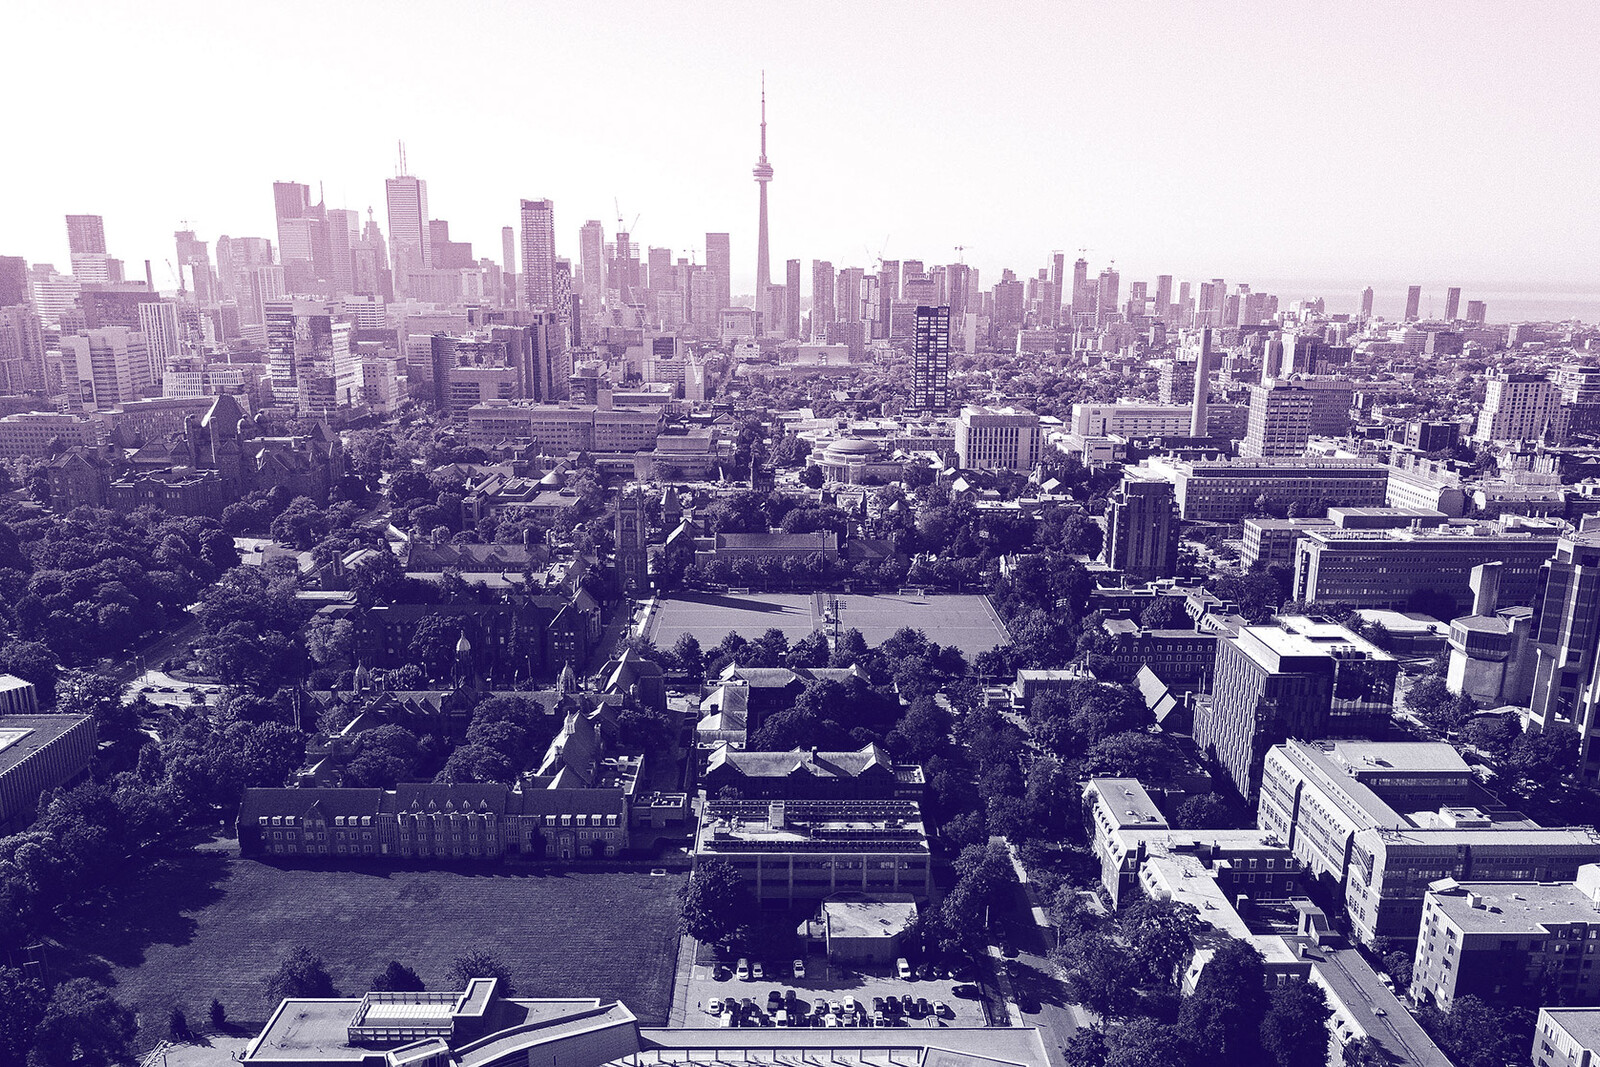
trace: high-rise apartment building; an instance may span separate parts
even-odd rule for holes
[[[800,339],[800,302],[798,298],[801,282],[801,261],[797,259],[789,259],[786,263],[786,277],[785,286],[788,294],[792,294],[786,302],[786,309],[784,336],[791,339]]]
[[[1457,286],[1447,288],[1445,319],[1452,322],[1457,320],[1460,307],[1461,287]]]
[[[1469,300],[1467,304],[1466,322],[1482,325],[1486,320],[1486,302],[1476,300]]]
[[[1119,286],[1120,279],[1118,272],[1110,268],[1105,268],[1099,275],[1096,287],[1096,309],[1097,322],[1104,323],[1112,320],[1118,312]]]
[[[516,283],[516,242],[515,229],[511,226],[504,226],[501,231],[502,251],[502,290],[500,301],[503,307],[515,307],[519,288]]]
[[[1094,290],[1088,279],[1088,265],[1086,259],[1080,257],[1074,264],[1071,307],[1074,315],[1090,313],[1094,307]]]
[[[1535,440],[1543,436],[1555,420],[1558,414],[1560,395],[1557,385],[1542,375],[1509,373],[1495,370],[1486,380],[1485,398],[1473,436],[1475,442]]]
[[[14,256],[0,256],[0,308],[14,307],[28,303],[29,297],[27,261],[22,257]]]
[[[910,410],[918,412],[945,412],[949,407],[948,376],[950,341],[950,308],[919,306],[915,312],[912,391]]]
[[[214,303],[218,297],[216,290],[216,278],[212,268],[207,242],[200,241],[193,230],[181,230],[174,233],[177,258],[176,263],[181,273],[180,288],[186,283],[196,302],[202,306]]]
[[[1157,275],[1154,314],[1159,321],[1171,321],[1171,309],[1173,290],[1173,277],[1169,275]]]
[[[556,310],[556,257],[554,232],[553,204],[549,199],[525,200],[520,202],[522,282],[523,305],[526,310]]]
[[[1107,565],[1132,577],[1150,579],[1173,576],[1176,568],[1179,526],[1173,485],[1170,481],[1125,475],[1119,488],[1110,495],[1106,542],[1104,556]]]
[[[69,254],[92,253],[107,253],[107,248],[104,230],[103,217],[96,215],[67,215],[66,220],[69,242]]]
[[[108,284],[121,281],[121,263],[108,257],[102,217],[97,215],[67,215],[66,219],[69,243],[69,255],[73,276],[82,284]]]
[[[881,260],[878,274],[878,302],[875,312],[875,327],[873,333],[874,338],[885,338],[891,335],[893,305],[900,299],[900,262],[891,260]]]
[[[1404,320],[1408,322],[1417,321],[1420,315],[1421,286],[1412,285],[1408,289]]]
[[[363,379],[360,357],[351,351],[349,323],[338,321],[324,301],[274,300],[265,304],[264,313],[268,367],[275,405],[294,408],[299,414],[324,415],[339,407],[360,404]]]
[[[814,342],[826,343],[828,325],[836,320],[835,305],[835,275],[832,262],[813,260],[812,279],[811,337]],[[798,302],[798,289],[794,298]]]
[[[1373,315],[1374,291],[1371,286],[1367,286],[1363,291],[1361,296],[1360,317],[1362,322],[1370,321]]]
[[[1242,797],[1253,798],[1260,783],[1263,759],[1270,747],[1292,737],[1306,739],[1348,736],[1383,736],[1390,713],[1398,664],[1392,656],[1346,628],[1321,619],[1289,615],[1272,625],[1244,626],[1236,635],[1218,640],[1212,699],[1195,710],[1194,738],[1203,751],[1216,759]]]
[[[406,291],[406,277],[410,272],[428,270],[433,268],[426,182],[410,175],[402,174],[385,182],[388,229],[388,243],[395,287],[402,292]]]
[[[1310,435],[1313,398],[1310,391],[1285,381],[1275,380],[1249,387],[1250,401],[1246,436],[1240,446],[1238,455],[1251,458],[1300,456],[1305,452]]]

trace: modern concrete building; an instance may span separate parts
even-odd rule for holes
[[[1293,518],[1283,519],[1252,517],[1243,520],[1241,562],[1247,569],[1272,566],[1293,567],[1295,548],[1302,536],[1313,530],[1333,528],[1336,524],[1330,519],[1318,518]]]
[[[965,469],[992,470],[996,469],[1030,471],[1038,464],[1041,454],[1040,416],[1032,412],[1011,407],[965,406],[955,424],[955,448],[960,466]]]
[[[1180,516],[1186,521],[1235,522],[1263,509],[1286,508],[1290,503],[1378,507],[1385,503],[1389,469],[1373,461],[1357,459],[1319,459],[1276,457],[1151,462],[1150,468],[1163,470],[1173,479]]]
[[[1600,745],[1595,742],[1600,730],[1600,613],[1600,530],[1587,529],[1562,535],[1552,550],[1533,638],[1536,651],[1528,727],[1539,730],[1556,723],[1574,726],[1581,738],[1579,771],[1587,781],[1600,777]],[[1518,600],[1507,596],[1502,584],[1500,600],[1513,604],[1532,603],[1531,598]]]
[[[1474,566],[1501,562],[1500,602],[1507,604],[1530,605],[1538,592],[1543,565],[1556,553],[1560,523],[1537,521],[1506,520],[1414,529],[1341,529],[1309,531],[1296,545],[1294,599],[1400,610],[1431,606],[1448,618],[1466,613],[1472,605],[1470,578]]]
[[[18,831],[31,818],[42,793],[68,783],[86,773],[98,747],[94,719],[87,716],[37,714],[31,684],[4,674],[6,714],[0,715],[0,834]]]
[[[1085,437],[1092,437],[1113,435],[1133,439],[1163,436],[1182,436],[1189,432],[1192,414],[1191,406],[1186,404],[1170,404],[1156,405],[1132,402],[1118,402],[1109,404],[1074,404],[1069,428],[1072,433]]]
[[[1380,736],[1386,731],[1398,665],[1392,656],[1344,627],[1319,618],[1283,616],[1276,625],[1245,626],[1235,635],[1219,639],[1211,700],[1196,709],[1194,736],[1201,749],[1218,760],[1241,797],[1254,798],[1261,778],[1262,760],[1270,747],[1292,737]]]
[[[704,805],[695,845],[696,863],[713,858],[728,861],[749,884],[759,903],[788,905],[798,900],[828,897],[845,892],[905,892],[924,902],[932,895],[931,857],[918,803],[906,800],[850,801],[709,801]]]
[[[654,449],[663,424],[663,410],[657,407],[608,409],[586,404],[534,404],[493,401],[467,409],[467,429],[469,442],[478,447],[491,447],[506,442],[524,443],[536,440],[548,450],[559,452],[596,451],[607,452],[639,452]]]
[[[1416,934],[1428,885],[1444,877],[1556,881],[1573,879],[1581,865],[1600,861],[1600,836],[1591,828],[1544,828],[1515,812],[1485,810],[1493,798],[1482,792],[1459,755],[1444,743],[1308,743],[1292,740],[1273,748],[1264,763],[1257,821],[1264,830],[1282,837],[1312,877],[1343,899],[1353,938],[1369,946],[1379,937],[1408,938]]]
[[[1247,433],[1239,448],[1240,457],[1298,457],[1304,453],[1310,436],[1313,399],[1311,392],[1283,379],[1249,386],[1250,397]]]
[[[950,310],[948,306],[916,306],[913,345],[913,381],[909,409],[914,412],[946,412],[949,407],[948,379],[950,344]]]

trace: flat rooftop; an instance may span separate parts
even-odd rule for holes
[[[1592,924],[1600,920],[1600,904],[1569,882],[1472,882],[1462,881],[1443,891],[1429,890],[1437,907],[1465,933],[1538,933],[1550,926],[1579,922]]]
[[[1276,670],[1281,659],[1339,657],[1383,661],[1392,661],[1394,657],[1343,626],[1323,619],[1304,616],[1283,616],[1278,625],[1244,626],[1239,636],[1242,648],[1264,666]]]
[[[1140,781],[1133,778],[1095,778],[1088,781],[1088,787],[1093,787],[1100,797],[1118,829],[1150,829],[1165,828],[1168,822]]]
[[[1379,742],[1360,740],[1336,740],[1328,743],[1327,754],[1332,762],[1359,776],[1366,773],[1378,775],[1388,771],[1413,773],[1424,772],[1438,775],[1471,776],[1471,769],[1453,746],[1443,742]]]
[[[88,720],[87,716],[56,714],[0,716],[0,774],[4,772],[51,743],[79,723]]]
[[[701,1064],[709,1062],[765,1067],[792,1067],[803,1054],[804,1062],[849,1067],[884,1067],[885,1063],[906,1067],[979,1067],[991,1064],[1013,1064],[1022,1067],[1045,1067],[1050,1062],[1038,1029],[1017,1027],[943,1027],[921,1031],[902,1028],[853,1030],[837,1037],[810,1029],[640,1029],[641,1052],[615,1062],[620,1065]]]
[[[911,801],[862,801],[814,802],[717,802],[706,806],[697,838],[697,848],[709,852],[734,851],[887,852],[927,852],[928,846],[919,807]]]
[[[1600,1007],[1546,1007],[1541,1008],[1541,1014],[1547,1016],[1550,1022],[1567,1034],[1581,1047],[1591,1050],[1600,1049]]]
[[[895,936],[906,929],[915,921],[918,911],[915,901],[908,893],[903,900],[825,901],[821,907],[829,937],[852,938],[885,938]]]

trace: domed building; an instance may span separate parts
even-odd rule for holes
[[[902,464],[884,442],[853,436],[845,436],[830,441],[820,449],[814,449],[808,458],[808,465],[819,467],[829,481],[850,484],[886,483],[899,478]]]

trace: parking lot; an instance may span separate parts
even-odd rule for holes
[[[811,1010],[817,1000],[842,1004],[847,995],[862,1005],[869,1020],[873,1014],[874,998],[922,998],[933,1004],[941,1002],[951,1010],[940,1018],[927,1012],[908,1017],[904,1011],[886,1014],[886,1019],[897,1026],[985,1026],[987,1022],[980,999],[956,996],[953,989],[962,983],[954,979],[906,980],[895,977],[891,967],[857,969],[852,966],[829,962],[824,954],[814,952],[805,959],[805,977],[797,979],[791,973],[792,961],[761,961],[766,973],[762,980],[741,980],[734,976],[732,966],[711,964],[703,953],[690,970],[686,1026],[718,1025],[708,1010],[713,999],[751,1000],[770,1019],[766,1009],[770,992],[777,991],[787,1005],[790,991]],[[719,970],[727,976],[719,981],[714,972]]]

